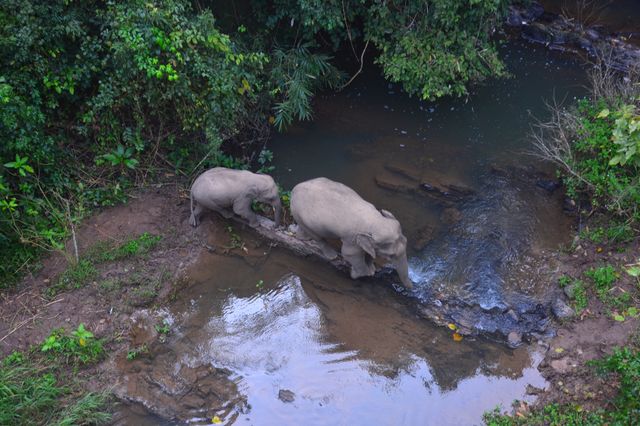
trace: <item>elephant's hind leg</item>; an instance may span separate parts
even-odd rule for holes
[[[190,218],[190,225],[194,227],[198,226],[200,222],[200,216],[202,213],[204,209],[203,208],[200,204],[195,203],[194,202],[195,206],[192,210],[192,212]]]

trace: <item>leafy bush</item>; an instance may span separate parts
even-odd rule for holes
[[[65,359],[67,363],[79,364],[85,364],[97,361],[104,355],[104,350],[101,341],[96,339],[92,333],[85,329],[84,324],[80,324],[77,329],[70,334],[65,333],[65,330],[61,328],[53,330],[49,336],[43,343],[41,347],[41,351],[57,357],[61,356]]]
[[[573,198],[588,200],[592,206],[636,224],[640,219],[640,112],[639,108],[640,92],[639,75],[633,74],[624,78],[603,66],[592,73],[592,97],[579,100],[575,108],[553,110],[554,117],[552,122],[541,124],[535,139],[541,156],[554,162],[561,167],[568,194]]]

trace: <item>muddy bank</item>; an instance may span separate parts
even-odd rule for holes
[[[640,47],[636,44],[628,42],[627,36],[619,34],[609,34],[605,28],[596,25],[598,18],[597,10],[593,11],[581,21],[579,16],[577,19],[567,17],[563,14],[547,13],[541,4],[535,1],[522,5],[514,5],[510,6],[506,24],[511,27],[519,29],[522,38],[530,42],[544,45],[549,49],[579,54],[595,62],[603,61],[609,68],[624,72],[637,68],[640,61]],[[584,7],[597,9],[596,2],[588,2]],[[588,17],[595,22],[590,24]]]

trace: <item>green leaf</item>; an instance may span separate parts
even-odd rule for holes
[[[599,118],[605,118],[609,116],[610,114],[610,110],[606,108],[602,110],[601,110],[596,117]]]
[[[638,309],[635,307],[631,307],[627,309],[627,314],[630,316],[635,318],[638,314]]]
[[[619,322],[623,322],[625,320],[624,316],[619,314],[615,314],[613,317],[614,320]]]
[[[633,277],[640,277],[640,266],[633,266],[626,269],[627,274]]]

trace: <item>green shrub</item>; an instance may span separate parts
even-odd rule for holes
[[[104,350],[101,341],[96,339],[92,333],[85,329],[84,324],[80,324],[71,334],[67,334],[63,328],[54,329],[41,346],[41,352],[57,357],[61,356],[65,359],[67,363],[78,364],[85,364],[98,361],[104,354]]]

